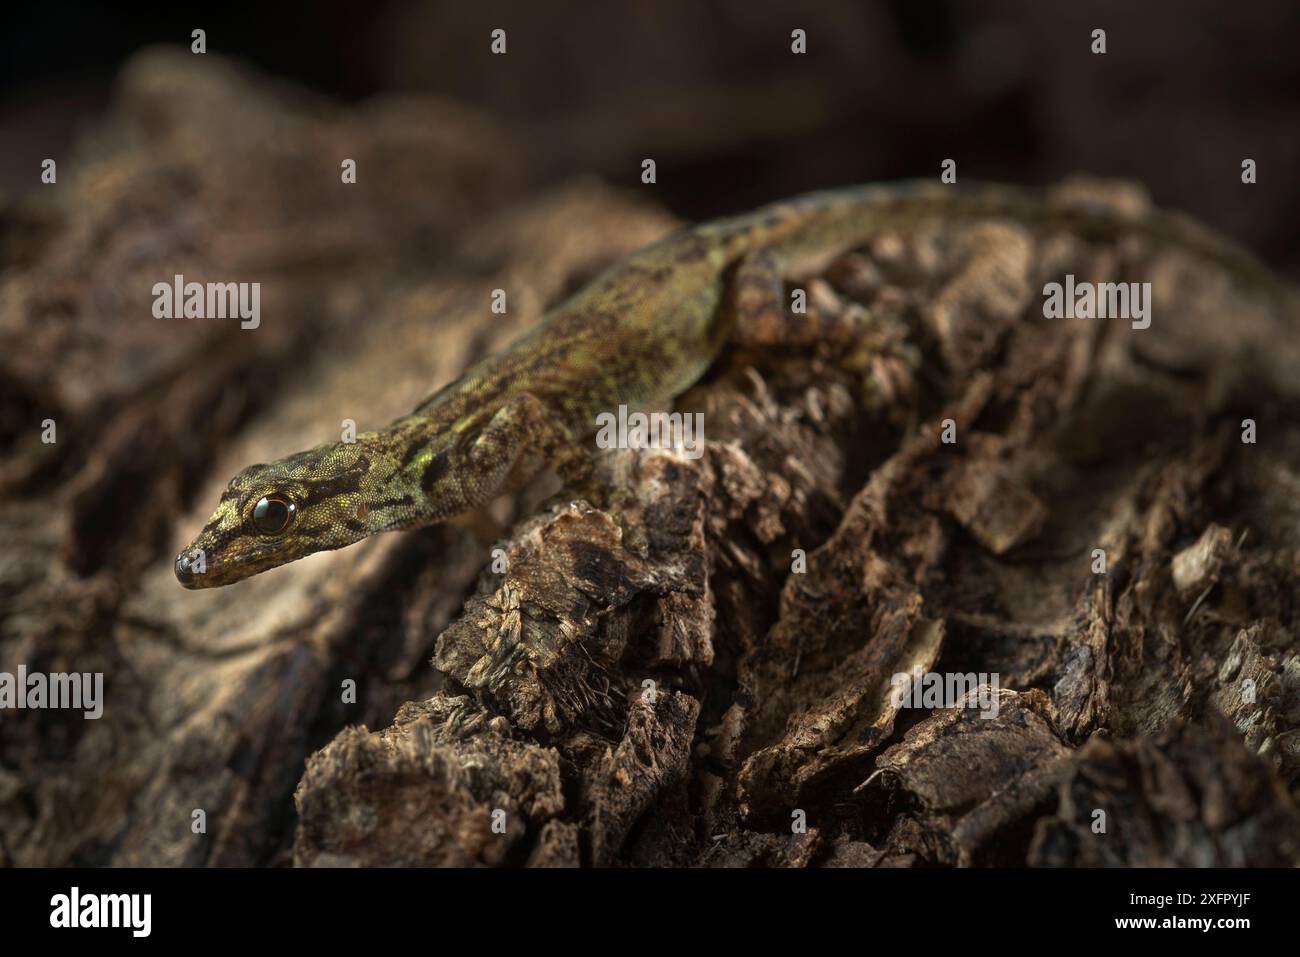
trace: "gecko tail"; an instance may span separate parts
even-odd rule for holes
[[[756,249],[776,249],[793,261],[805,252],[837,248],[844,252],[867,244],[884,233],[908,230],[924,222],[943,221],[965,222],[1004,219],[1037,229],[1064,229],[1093,242],[1114,242],[1126,235],[1144,236],[1159,244],[1184,250],[1224,268],[1235,280],[1269,294],[1293,321],[1300,321],[1300,302],[1293,289],[1249,251],[1185,215],[1151,207],[1142,196],[1127,188],[1107,198],[1105,190],[1079,190],[1068,185],[1046,189],[989,183],[949,184],[917,179],[817,191],[777,202],[746,214],[703,225],[699,230],[724,249],[727,261],[735,261]]]

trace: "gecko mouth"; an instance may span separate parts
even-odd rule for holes
[[[173,568],[175,576],[183,587],[193,590],[229,585],[266,571],[304,558],[313,553],[299,548],[284,539],[266,540],[251,540],[239,533],[226,533],[218,531],[214,535],[206,532],[175,557]],[[331,550],[348,543],[318,543],[317,551]]]
[[[257,565],[246,567],[239,565],[232,566],[214,562],[209,552],[206,557],[196,557],[202,554],[197,547],[190,547],[176,556],[174,564],[174,573],[179,583],[187,589],[194,590],[216,587],[232,583],[262,570],[263,566]],[[263,567],[271,567],[272,563],[268,563]]]
[[[282,559],[277,559],[273,553],[267,553],[257,557],[232,562],[214,560],[213,551],[196,544],[186,549],[176,556],[173,567],[176,579],[184,588],[195,590],[228,585],[283,563]]]
[[[174,572],[179,583],[187,589],[194,590],[228,585],[284,563],[271,558],[256,562],[240,562],[232,564],[215,564],[210,557],[205,563],[193,559],[193,550],[188,550],[175,557]]]

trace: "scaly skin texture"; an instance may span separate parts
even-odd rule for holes
[[[226,585],[316,552],[346,546],[377,532],[432,524],[485,504],[549,466],[568,476],[578,475],[590,453],[597,413],[670,400],[698,380],[728,341],[767,346],[827,339],[851,341],[857,330],[837,319],[785,315],[781,281],[796,265],[860,246],[884,231],[906,229],[924,220],[1006,219],[1029,225],[1055,225],[1103,240],[1131,231],[1192,250],[1228,268],[1248,283],[1276,290],[1275,280],[1249,257],[1182,219],[1155,211],[1130,219],[1107,207],[1083,208],[1052,203],[1028,191],[1003,186],[957,187],[913,182],[815,193],[679,232],[624,259],[543,318],[536,328],[502,351],[485,359],[387,429],[358,435],[354,443],[325,444],[269,464],[251,465],[233,478],[204,529],[176,559],[176,576],[188,589]],[[256,512],[262,499],[272,499],[280,511],[258,524]],[[282,528],[277,521],[292,509]]]

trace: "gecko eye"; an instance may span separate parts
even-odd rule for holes
[[[284,531],[291,523],[296,513],[296,507],[292,501],[280,494],[273,494],[260,498],[252,511],[252,522],[258,531],[267,535],[275,535]]]

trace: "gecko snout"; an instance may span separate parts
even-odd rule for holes
[[[188,588],[196,587],[197,570],[194,563],[186,553],[182,552],[176,556],[174,568],[176,577],[181,584]]]

